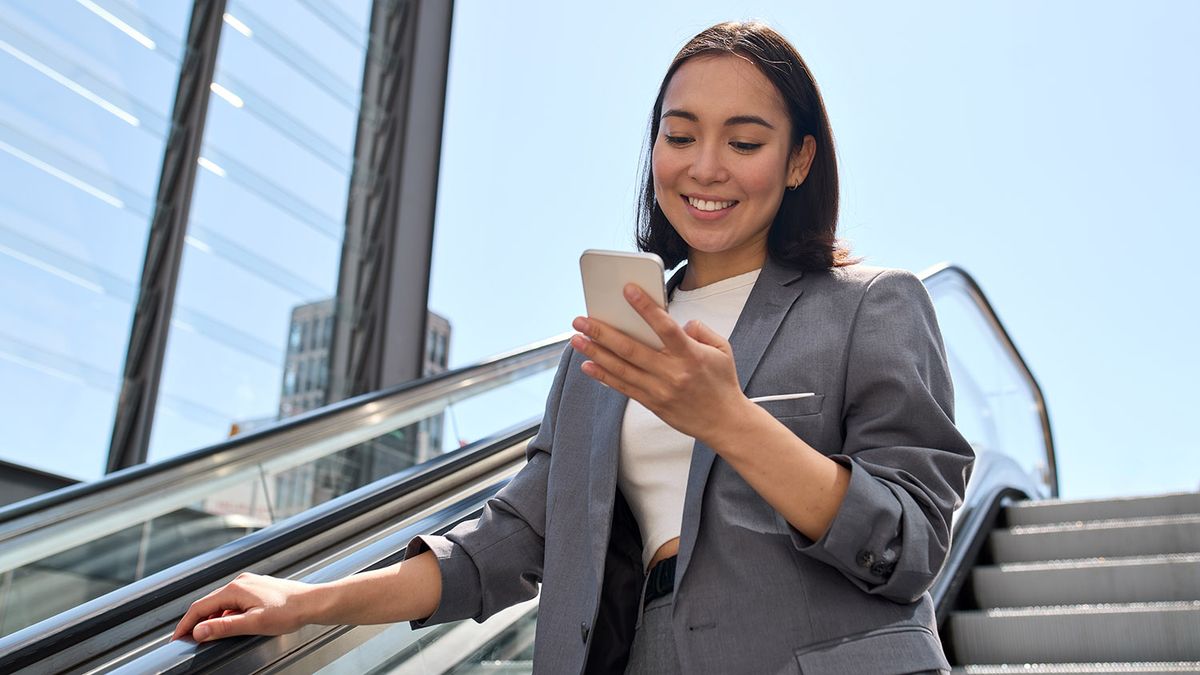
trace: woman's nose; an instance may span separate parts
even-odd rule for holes
[[[689,177],[701,184],[707,184],[721,182],[728,178],[728,172],[722,160],[719,147],[715,147],[711,144],[702,144],[697,149],[689,168],[688,173]]]

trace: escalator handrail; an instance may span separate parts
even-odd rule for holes
[[[1007,353],[1011,361],[1024,381],[1036,408],[1046,453],[1045,480],[1050,492],[1049,497],[1053,498],[1059,495],[1056,455],[1051,424],[1045,399],[1039,383],[979,284],[970,273],[955,264],[944,262],[926,269],[918,275],[928,288],[944,280],[953,280],[961,282],[968,292],[968,297],[987,321],[994,336]]]
[[[223,672],[230,659],[251,655],[257,666],[249,672],[258,672],[278,659],[281,654],[293,653],[311,644],[327,642],[356,627],[341,625],[307,625],[295,633],[285,636],[266,636],[256,635],[231,638],[198,644],[189,639],[167,642],[112,671],[114,675],[131,675],[145,673]],[[459,523],[479,516],[484,501],[496,494],[510,480],[505,478],[470,495],[355,552],[300,578],[305,583],[323,583],[394,564],[404,559],[407,543],[416,536],[430,534],[442,535]]]
[[[287,451],[271,440],[286,434],[295,434],[313,437],[344,426],[347,421],[364,415],[371,408],[392,407],[401,402],[416,405],[435,395],[450,382],[466,383],[460,395],[504,377],[538,367],[552,368],[566,343],[566,336],[560,335],[487,359],[476,364],[342,401],[246,434],[168,459],[121,470],[99,480],[71,486],[0,508],[0,543],[34,529],[123,503],[128,487],[152,479],[159,484],[177,484],[209,473],[219,466],[235,463],[248,464]],[[18,528],[14,523],[19,520],[26,524]]]
[[[328,544],[316,543],[321,533],[385,506],[439,479],[465,472],[472,466],[532,438],[538,431],[540,420],[529,420],[486,439],[402,471],[176,565],[0,639],[0,672],[9,672],[32,665],[73,645],[129,622],[145,621],[151,610],[246,569],[254,563],[287,549],[302,557]]]

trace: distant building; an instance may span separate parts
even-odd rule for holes
[[[285,517],[427,460],[441,452],[443,415],[439,413],[407,427],[276,476],[276,517]],[[330,343],[333,334],[334,302],[330,299],[298,306],[293,309],[279,407],[279,419],[287,418],[325,405],[328,401]],[[451,325],[445,317],[428,312],[422,377],[436,375],[447,369]]]
[[[334,310],[334,299],[329,299],[297,306],[292,310],[278,418],[282,419],[325,405],[329,380],[329,349],[333,332]]]

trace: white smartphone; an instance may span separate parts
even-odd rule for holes
[[[662,259],[655,254],[588,249],[579,257],[586,305],[588,315],[618,329],[643,343],[656,349],[661,349],[664,345],[651,328],[625,299],[623,292],[624,286],[629,283],[637,285],[662,308],[666,309],[665,273]]]

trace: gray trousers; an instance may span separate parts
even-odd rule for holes
[[[675,646],[671,628],[671,610],[672,594],[669,593],[648,603],[643,611],[642,622],[635,634],[628,664],[625,671],[626,675],[681,675],[681,668],[675,650]]]
[[[625,675],[681,675],[681,668],[675,650],[674,641],[671,630],[671,610],[672,595],[669,594],[651,601],[645,608],[641,624],[635,634]],[[950,671],[926,671],[931,675],[944,675]]]

